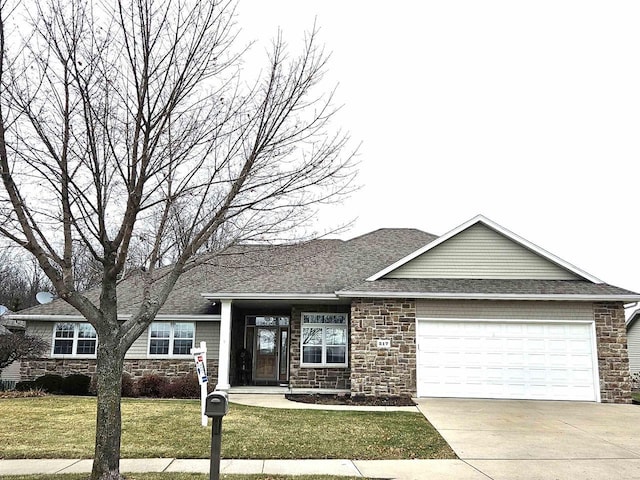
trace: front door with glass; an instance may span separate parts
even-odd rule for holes
[[[289,317],[279,316],[246,316],[245,348],[251,351],[253,359],[252,379],[254,384],[276,384],[288,382],[289,324]]]

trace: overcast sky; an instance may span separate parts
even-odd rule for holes
[[[246,38],[256,39],[260,53],[280,26],[293,48],[317,18],[321,39],[332,54],[325,88],[338,84],[337,101],[344,105],[337,122],[363,144],[360,151],[362,189],[337,210],[325,211],[319,221],[325,224],[358,216],[357,222],[344,239],[382,227],[413,227],[441,235],[480,213],[552,253],[611,284],[640,292],[640,252],[637,246],[639,202],[636,184],[640,169],[640,1],[513,1],[428,1],[240,0],[237,18]]]

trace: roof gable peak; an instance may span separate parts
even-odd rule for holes
[[[603,281],[554,255],[484,216],[479,214],[438,238],[429,243],[368,278],[367,281],[374,281],[382,278],[418,257],[444,243],[463,232],[476,225],[483,225],[544,259],[586,280],[596,283],[604,283]]]

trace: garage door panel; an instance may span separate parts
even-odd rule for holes
[[[579,323],[476,321],[448,321],[419,320],[417,333],[418,353],[418,396],[431,396],[580,400],[594,401],[597,397],[594,382],[594,359],[592,325]]]

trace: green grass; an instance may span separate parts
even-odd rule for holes
[[[640,391],[635,391],[637,392],[632,392],[632,398],[637,401],[640,402]]]
[[[367,480],[366,478],[360,477],[329,476],[325,475],[304,475],[298,476],[268,475],[264,474],[254,475],[221,474],[220,478],[226,480],[357,480]],[[208,480],[209,474],[179,473],[129,473],[125,475],[128,480]],[[48,474],[44,475],[11,476],[5,478],[12,480],[86,480],[88,474]]]
[[[222,458],[289,459],[294,458],[403,459],[420,458],[456,458],[454,453],[434,428],[418,413],[396,412],[368,412],[271,409],[231,404],[229,414],[223,419]],[[95,398],[49,396],[40,398],[18,399],[0,399],[0,458],[92,458],[94,445]],[[121,458],[209,458],[211,430],[200,426],[199,402],[195,400],[154,400],[124,399],[122,403],[123,419]]]

